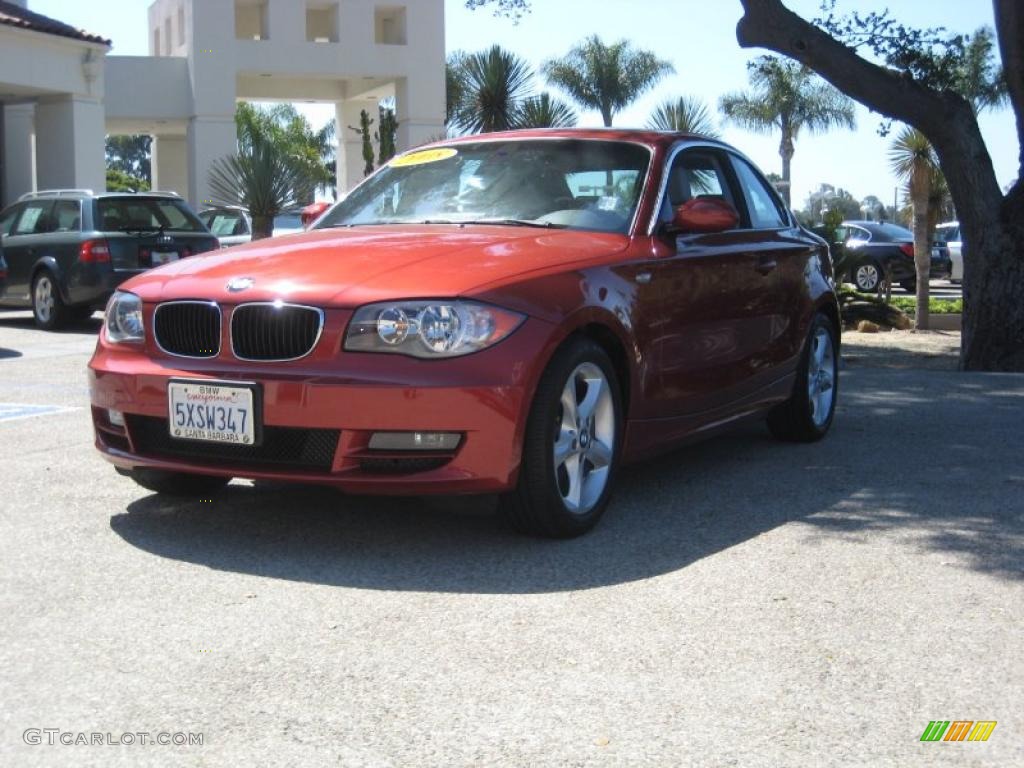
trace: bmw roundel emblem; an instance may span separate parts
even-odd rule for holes
[[[231,279],[226,286],[227,290],[232,293],[239,292],[249,289],[254,285],[254,280],[250,277],[240,277]]]

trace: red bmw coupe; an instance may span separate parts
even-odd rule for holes
[[[470,136],[399,155],[320,218],[312,230],[172,263],[136,277],[111,298],[89,373],[96,446],[118,471],[157,493],[207,495],[236,477],[328,484],[355,493],[400,494],[498,493],[508,521],[524,532],[555,537],[575,536],[592,528],[607,507],[618,467],[745,418],[765,418],[776,437],[811,442],[827,434],[836,406],[840,319],[826,242],[800,227],[765,178],[744,156],[726,144],[696,136],[620,130],[547,130]]]

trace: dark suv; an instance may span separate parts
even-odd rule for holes
[[[29,193],[0,213],[0,237],[8,268],[7,290],[0,299],[2,307],[32,307],[37,325],[50,331],[102,308],[119,284],[149,268],[220,247],[218,242],[182,198],[172,193],[124,193],[94,194],[88,190],[57,190]]]

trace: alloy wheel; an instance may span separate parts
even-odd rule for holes
[[[875,290],[880,280],[879,272],[876,266],[872,264],[864,264],[857,268],[855,276],[855,281],[859,289],[866,292],[870,292]]]
[[[49,322],[53,314],[54,308],[54,296],[53,292],[54,288],[52,281],[48,276],[44,275],[38,278],[35,285],[34,298],[34,307],[36,315],[40,322],[45,323]]]
[[[574,514],[583,515],[589,512],[600,500],[609,481],[616,435],[616,422],[611,387],[601,368],[592,363],[586,362],[579,365],[568,378],[562,392],[557,415],[553,447],[554,468],[557,488],[566,509]]]
[[[830,417],[834,398],[836,367],[835,351],[832,337],[827,328],[819,327],[813,336],[808,363],[807,381],[808,385],[808,396],[811,408],[811,417],[816,427],[823,427]]]

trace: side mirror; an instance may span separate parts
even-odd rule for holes
[[[725,199],[717,197],[698,197],[690,200],[675,209],[673,218],[666,228],[670,233],[714,233],[735,229],[739,224],[739,215],[735,208]]]

